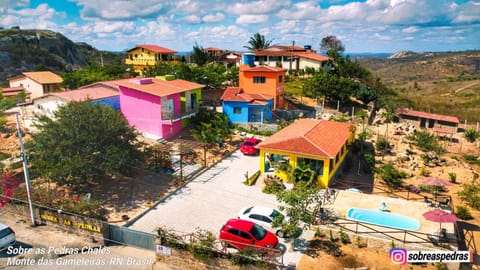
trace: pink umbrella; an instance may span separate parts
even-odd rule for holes
[[[440,230],[441,228],[441,223],[452,223],[456,222],[458,219],[455,214],[451,213],[438,209],[434,210],[428,211],[423,214],[424,218],[430,221],[436,222],[440,222]]]
[[[424,180],[423,182],[425,185],[438,186],[436,187],[443,186],[449,186],[453,184],[449,182],[442,179],[438,177],[432,177]]]

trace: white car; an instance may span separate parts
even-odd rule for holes
[[[253,207],[244,208],[240,210],[238,218],[243,220],[247,220],[255,223],[267,229],[267,230],[274,231],[277,236],[281,237],[285,237],[284,233],[280,227],[272,228],[272,224],[274,217],[280,216],[284,217],[284,215],[278,211],[274,209],[266,207],[260,206],[251,206]]]
[[[8,247],[13,245],[16,241],[16,239],[14,231],[8,226],[4,224],[0,223],[0,251],[7,248]]]

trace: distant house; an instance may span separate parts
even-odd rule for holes
[[[52,72],[48,71],[41,71],[39,72],[24,72],[20,75],[13,77],[7,79],[11,88],[23,87],[26,92],[30,93],[30,98],[32,99],[37,98],[46,94],[61,91],[60,85],[63,81],[62,77]]]
[[[184,127],[189,123],[189,118],[198,113],[199,104],[201,97],[201,88],[205,87],[203,85],[166,76],[161,79],[154,78],[132,79],[120,82],[120,107],[122,113],[130,125],[134,127],[145,135],[154,138],[162,138],[167,139],[177,134]]]
[[[348,152],[348,145],[354,141],[355,135],[350,123],[303,118],[296,121],[266,139],[256,146],[260,151],[260,169],[262,173],[283,163],[287,163],[294,167],[301,163],[310,167],[315,170],[318,176],[317,183],[323,187],[327,187],[330,181],[335,175],[340,168]],[[278,175],[282,180],[287,181],[286,175]]]
[[[267,120],[272,121],[273,96],[261,94],[254,94],[244,93],[242,88],[238,87],[228,87],[221,97],[223,113],[227,115],[230,121],[234,123],[244,123],[248,122],[253,123],[263,123]]]
[[[132,65],[135,72],[141,74],[145,71],[147,67],[153,67],[158,63],[164,61],[174,61],[177,51],[156,45],[140,44],[134,48],[127,50],[126,55],[125,63],[128,65]]]
[[[435,132],[442,133],[453,134],[457,132],[460,121],[457,117],[435,114],[419,111],[411,110],[404,108],[399,108],[396,112],[396,116],[402,121],[413,125],[418,128],[431,130]]]
[[[295,70],[304,69],[308,67],[313,68],[316,70],[322,70],[329,71],[333,66],[331,58],[317,54],[315,51],[311,50],[311,46],[307,45],[303,48],[298,46],[275,46],[271,46],[265,49],[250,52],[255,55],[254,65],[280,66],[288,70]]]
[[[62,106],[70,102],[88,102],[105,105],[112,107],[113,109],[120,110],[118,86],[114,88],[113,82],[97,83],[74,90],[62,92],[51,93],[35,99],[33,100],[35,113],[42,114],[52,117],[55,112],[57,111],[59,106]]]
[[[23,86],[20,86],[16,87],[12,87],[0,89],[1,92],[3,97],[6,98],[13,98],[18,96],[22,93],[24,93],[27,100],[31,99],[30,98],[31,93],[25,90]]]

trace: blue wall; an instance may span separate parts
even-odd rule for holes
[[[264,106],[260,105],[250,105],[246,102],[226,101],[222,101],[223,114],[226,114],[230,121],[234,123],[245,123],[249,122],[249,110],[251,114],[254,108],[260,108],[263,113],[263,120],[265,123],[265,120],[272,121],[273,98]],[[241,112],[236,114],[233,109],[236,107],[240,108]]]
[[[248,122],[248,103],[246,102],[225,101],[224,101],[222,101],[222,103],[223,113],[226,114],[230,121],[234,123],[237,122]],[[239,114],[235,114],[234,111],[234,107],[240,107],[241,109],[241,113]]]
[[[120,97],[118,96],[114,96],[108,98],[91,101],[91,103],[95,104],[106,105],[111,107],[116,110],[120,110]]]

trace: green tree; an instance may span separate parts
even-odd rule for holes
[[[368,117],[368,112],[364,110],[359,110],[361,111],[357,111],[357,113],[355,115],[356,118],[361,120],[362,122],[362,132],[366,131],[365,130],[365,121]]]
[[[310,187],[305,183],[300,182],[296,187],[296,189],[282,191],[277,194],[277,200],[282,203],[286,204],[286,206],[279,206],[279,209],[283,211],[288,218],[287,222],[282,226],[282,230],[288,235],[294,235],[302,223],[309,225],[313,223],[315,217],[315,213],[309,209],[309,206],[316,204],[322,199],[322,195],[319,191],[319,187],[317,186]],[[279,225],[278,223],[273,225]]]
[[[477,181],[478,180],[474,178],[470,183],[466,183],[461,185],[461,188],[457,193],[461,201],[473,208],[480,210],[480,186]]]
[[[349,79],[340,77],[334,74],[330,74],[325,72],[319,72],[305,82],[302,90],[304,95],[310,97],[315,98],[319,96],[322,96],[329,100],[334,101],[338,100],[343,103],[349,101],[351,96],[355,93],[360,86],[359,83]]]
[[[73,102],[59,108],[55,115],[54,120],[44,116],[40,116],[36,125],[39,132],[32,135],[32,139],[25,144],[33,169],[37,174],[60,184],[68,184],[84,186],[89,183],[96,183],[106,176],[121,175],[132,175],[141,163],[143,157],[139,149],[140,144],[137,140],[138,133],[131,127],[127,123],[119,112],[107,106],[85,102],[81,103]]]
[[[195,44],[193,47],[192,57],[192,61],[198,65],[199,66],[203,66],[209,62],[211,61],[209,53],[201,46],[199,44],[195,43]]]
[[[322,38],[320,46],[321,47],[321,51],[323,51],[328,53],[329,51],[342,52],[345,50],[345,46],[343,45],[342,41],[337,38],[337,37],[333,35],[330,35],[323,38]]]
[[[217,143],[221,143],[226,139],[230,138],[231,134],[231,126],[226,115],[209,110],[201,109],[197,115],[192,119],[193,127],[191,131],[193,137],[197,140],[202,142],[204,147],[204,166],[208,165],[207,164],[207,150]]]
[[[390,190],[393,190],[403,185],[403,179],[407,178],[407,173],[402,171],[397,170],[392,163],[386,163],[375,169],[375,173],[379,176],[378,177],[383,180]]]
[[[264,49],[269,47],[273,40],[266,40],[265,36],[260,34],[261,33],[255,33],[250,39],[248,42],[249,46],[245,46],[243,47],[251,51],[257,50]]]
[[[81,86],[87,85],[92,83],[120,78],[122,74],[119,74],[112,69],[107,69],[97,64],[91,64],[81,69],[66,73],[62,74],[63,81],[61,85],[67,89],[75,89]]]

